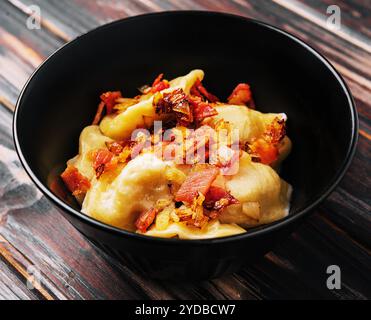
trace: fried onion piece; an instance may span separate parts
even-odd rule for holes
[[[229,104],[236,105],[243,105],[251,107],[249,108],[254,108],[254,104],[252,100],[252,95],[250,87],[247,83],[239,83],[234,89],[231,94],[227,99]]]
[[[165,114],[174,113],[176,118],[179,125],[188,125],[193,122],[193,116],[191,108],[189,103],[187,99],[187,96],[183,90],[180,88],[170,92],[164,93],[162,96],[160,93],[154,97],[153,102],[157,114]]]
[[[274,144],[278,143],[283,139],[286,134],[286,123],[284,118],[276,117],[275,117],[273,121],[269,124],[264,133],[264,139],[269,142]]]

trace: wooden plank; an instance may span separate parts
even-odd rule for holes
[[[360,38],[364,42],[369,43],[371,36],[371,5],[370,1],[366,0],[339,0],[335,1],[329,0],[300,0],[305,6],[305,8],[310,7],[311,9],[311,13],[321,17],[325,14],[328,7],[332,5],[336,5],[340,8],[341,12],[341,24],[347,28],[345,32],[350,32],[352,37]]]
[[[27,30],[26,23],[27,16],[6,1],[0,1],[0,42],[1,46],[0,55],[0,102],[9,108],[13,109],[20,90],[30,75],[39,64],[50,54],[58,48],[64,43],[53,35],[48,33],[44,29],[36,30]]]
[[[365,299],[371,297],[371,279],[368,270],[371,260],[369,251],[358,244],[350,241],[347,235],[332,226],[322,214],[316,214],[304,224],[286,241],[281,244],[261,262],[254,266],[245,269],[238,273],[250,286],[255,287],[264,298],[278,299],[284,297],[290,299]],[[342,273],[342,290],[327,290],[326,283],[327,275],[326,270],[329,265],[338,265]]]
[[[165,2],[161,1],[70,1],[67,8],[61,9],[59,3],[25,0],[17,1],[12,0],[10,4],[2,1],[0,9],[7,5],[5,17],[0,14],[0,39],[4,41],[6,50],[0,54],[4,61],[18,68],[15,72],[0,73],[0,96],[7,99],[7,106],[11,105],[23,82],[38,63],[64,41],[105,22],[129,15],[165,9],[209,9],[244,14],[274,23],[306,39],[329,55],[341,70],[353,90],[360,109],[362,134],[355,162],[338,190],[321,207],[319,213],[276,250],[261,260],[254,266],[246,268],[237,274],[199,283],[178,284],[154,281],[137,274],[127,262],[104,251],[91,244],[63,219],[38,192],[23,172],[12,148],[10,129],[11,114],[0,108],[0,123],[1,159],[6,159],[5,164],[0,170],[7,183],[0,186],[1,203],[5,204],[0,211],[0,232],[6,240],[13,256],[21,255],[16,261],[22,261],[22,257],[40,269],[45,279],[44,289],[54,298],[64,299],[137,298],[181,298],[222,299],[226,298],[251,299],[289,297],[363,298],[370,297],[369,288],[363,284],[369,283],[369,277],[362,272],[369,264],[369,253],[365,246],[369,242],[370,219],[367,187],[369,181],[363,179],[359,187],[360,175],[368,177],[356,169],[362,167],[366,170],[365,164],[369,158],[369,86],[367,68],[361,74],[359,65],[367,60],[367,54],[362,47],[349,44],[349,51],[344,54],[336,52],[348,43],[345,39],[329,32],[322,38],[317,39],[317,33],[324,32],[323,28],[310,21],[305,21],[294,11],[275,4],[267,4],[262,11],[258,1],[188,1]],[[345,268],[345,287],[339,292],[328,291],[324,286],[323,266],[334,261]],[[32,36],[34,31],[26,30],[27,5],[35,3],[42,7],[43,28],[41,36]],[[22,193],[21,204],[15,205],[19,200],[18,195]],[[30,49],[37,54],[25,54]],[[327,41],[334,42],[329,49]],[[348,53],[355,61],[347,58]],[[6,20],[10,14],[12,20]],[[61,245],[61,239],[67,241]]]
[[[14,272],[12,268],[8,265],[0,258],[0,300],[19,300],[17,299],[26,300],[32,300],[40,298],[29,290],[26,286],[22,280],[20,280]]]
[[[360,32],[356,32],[351,29],[347,27],[346,22],[350,20],[343,19],[340,28],[331,28],[327,23],[327,18],[326,11],[328,6],[332,4],[323,2],[321,6],[315,5],[320,1],[316,0],[310,1],[286,0],[272,0],[276,3],[297,14],[301,16],[305,19],[312,22],[317,25],[326,30],[332,32],[337,36],[342,38],[352,44],[361,48],[370,53],[371,51],[371,45],[369,39]],[[346,7],[343,0],[336,4],[340,10],[340,14],[346,12]],[[306,1],[316,8],[315,9],[305,3]],[[366,25],[367,34],[369,30]],[[365,9],[364,12],[368,12]]]
[[[0,235],[0,255],[3,260],[13,269],[14,275],[18,275],[21,279],[26,281],[27,287],[23,290],[29,294],[32,292],[41,297],[42,299],[53,300],[53,297],[42,286],[41,281],[45,281],[35,268],[35,270],[32,269],[33,265],[19,252],[18,252],[9,244],[5,238]],[[1,222],[5,222],[2,219]],[[1,217],[4,218],[4,216]]]

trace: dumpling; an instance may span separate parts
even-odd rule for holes
[[[100,128],[104,135],[117,140],[129,138],[135,128],[147,127],[151,126],[155,120],[160,119],[160,118],[155,112],[155,110],[152,104],[153,99],[153,95],[147,99],[139,102],[129,107],[123,112],[116,115],[108,115],[103,118],[100,124]],[[201,70],[194,70],[182,77],[179,77],[170,81],[170,87],[162,91],[165,92],[169,92],[179,88],[182,88],[186,94],[189,94],[191,88],[197,79],[202,80],[204,76],[204,72]]]
[[[235,198],[239,200],[240,204],[232,205],[224,209],[220,216],[221,223],[236,223],[244,227],[250,227],[275,221],[288,215],[289,209],[289,202],[292,188],[288,183],[281,179],[275,171],[269,166],[251,161],[250,156],[245,152],[240,160],[238,173],[232,176],[225,176],[226,182],[226,187]]]
[[[112,181],[107,181],[108,177],[102,176],[98,179],[94,178],[91,183],[91,187],[87,193],[83,202],[82,211],[92,217],[105,223],[128,230],[135,230],[134,223],[140,213],[154,207],[158,199],[172,199],[164,172],[169,163],[158,158],[153,153],[144,153],[131,160]]]

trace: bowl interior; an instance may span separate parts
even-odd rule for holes
[[[101,92],[112,90],[121,90],[124,96],[132,97],[138,93],[137,88],[153,79],[158,74],[163,72],[168,79],[185,74],[196,67],[205,70],[205,86],[224,100],[238,82],[250,82],[258,109],[264,112],[285,112],[288,116],[288,134],[293,143],[293,151],[283,165],[281,176],[293,185],[294,190],[290,214],[294,214],[303,209],[327,190],[349,155],[349,148],[353,141],[354,119],[347,94],[337,77],[318,55],[289,36],[265,25],[234,16],[206,13],[184,12],[142,16],[117,22],[95,30],[67,45],[52,56],[34,75],[24,91],[18,105],[15,127],[20,149],[31,170],[45,186],[51,173],[62,169],[66,161],[77,153],[78,139],[81,130],[92,122]]]

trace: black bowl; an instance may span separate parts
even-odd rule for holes
[[[14,117],[14,136],[16,148],[23,165],[34,182],[76,228],[91,239],[121,253],[136,264],[138,268],[150,276],[183,279],[216,277],[226,272],[231,272],[271,250],[275,244],[288,235],[307,214],[332,191],[344,174],[354,153],[357,137],[357,114],[350,92],[341,77],[326,59],[302,41],[287,33],[264,23],[233,15],[210,12],[184,11],[150,14],[124,19],[98,28],[70,42],[47,59],[30,78],[19,97]],[[185,74],[196,67],[205,70],[205,85],[219,97],[226,97],[238,82],[247,82],[251,84],[258,109],[264,112],[285,112],[288,116],[288,133],[293,143],[293,149],[280,174],[293,185],[294,191],[289,216],[275,223],[251,230],[244,234],[222,238],[205,240],[184,240],[153,238],[118,229],[95,220],[79,212],[78,207],[69,204],[54,194],[48,186],[48,177],[57,168],[63,168],[67,160],[76,154],[79,134],[83,128],[91,123],[96,110],[100,93],[110,90],[122,90],[125,96],[134,96],[141,85],[163,71],[168,79]]]

